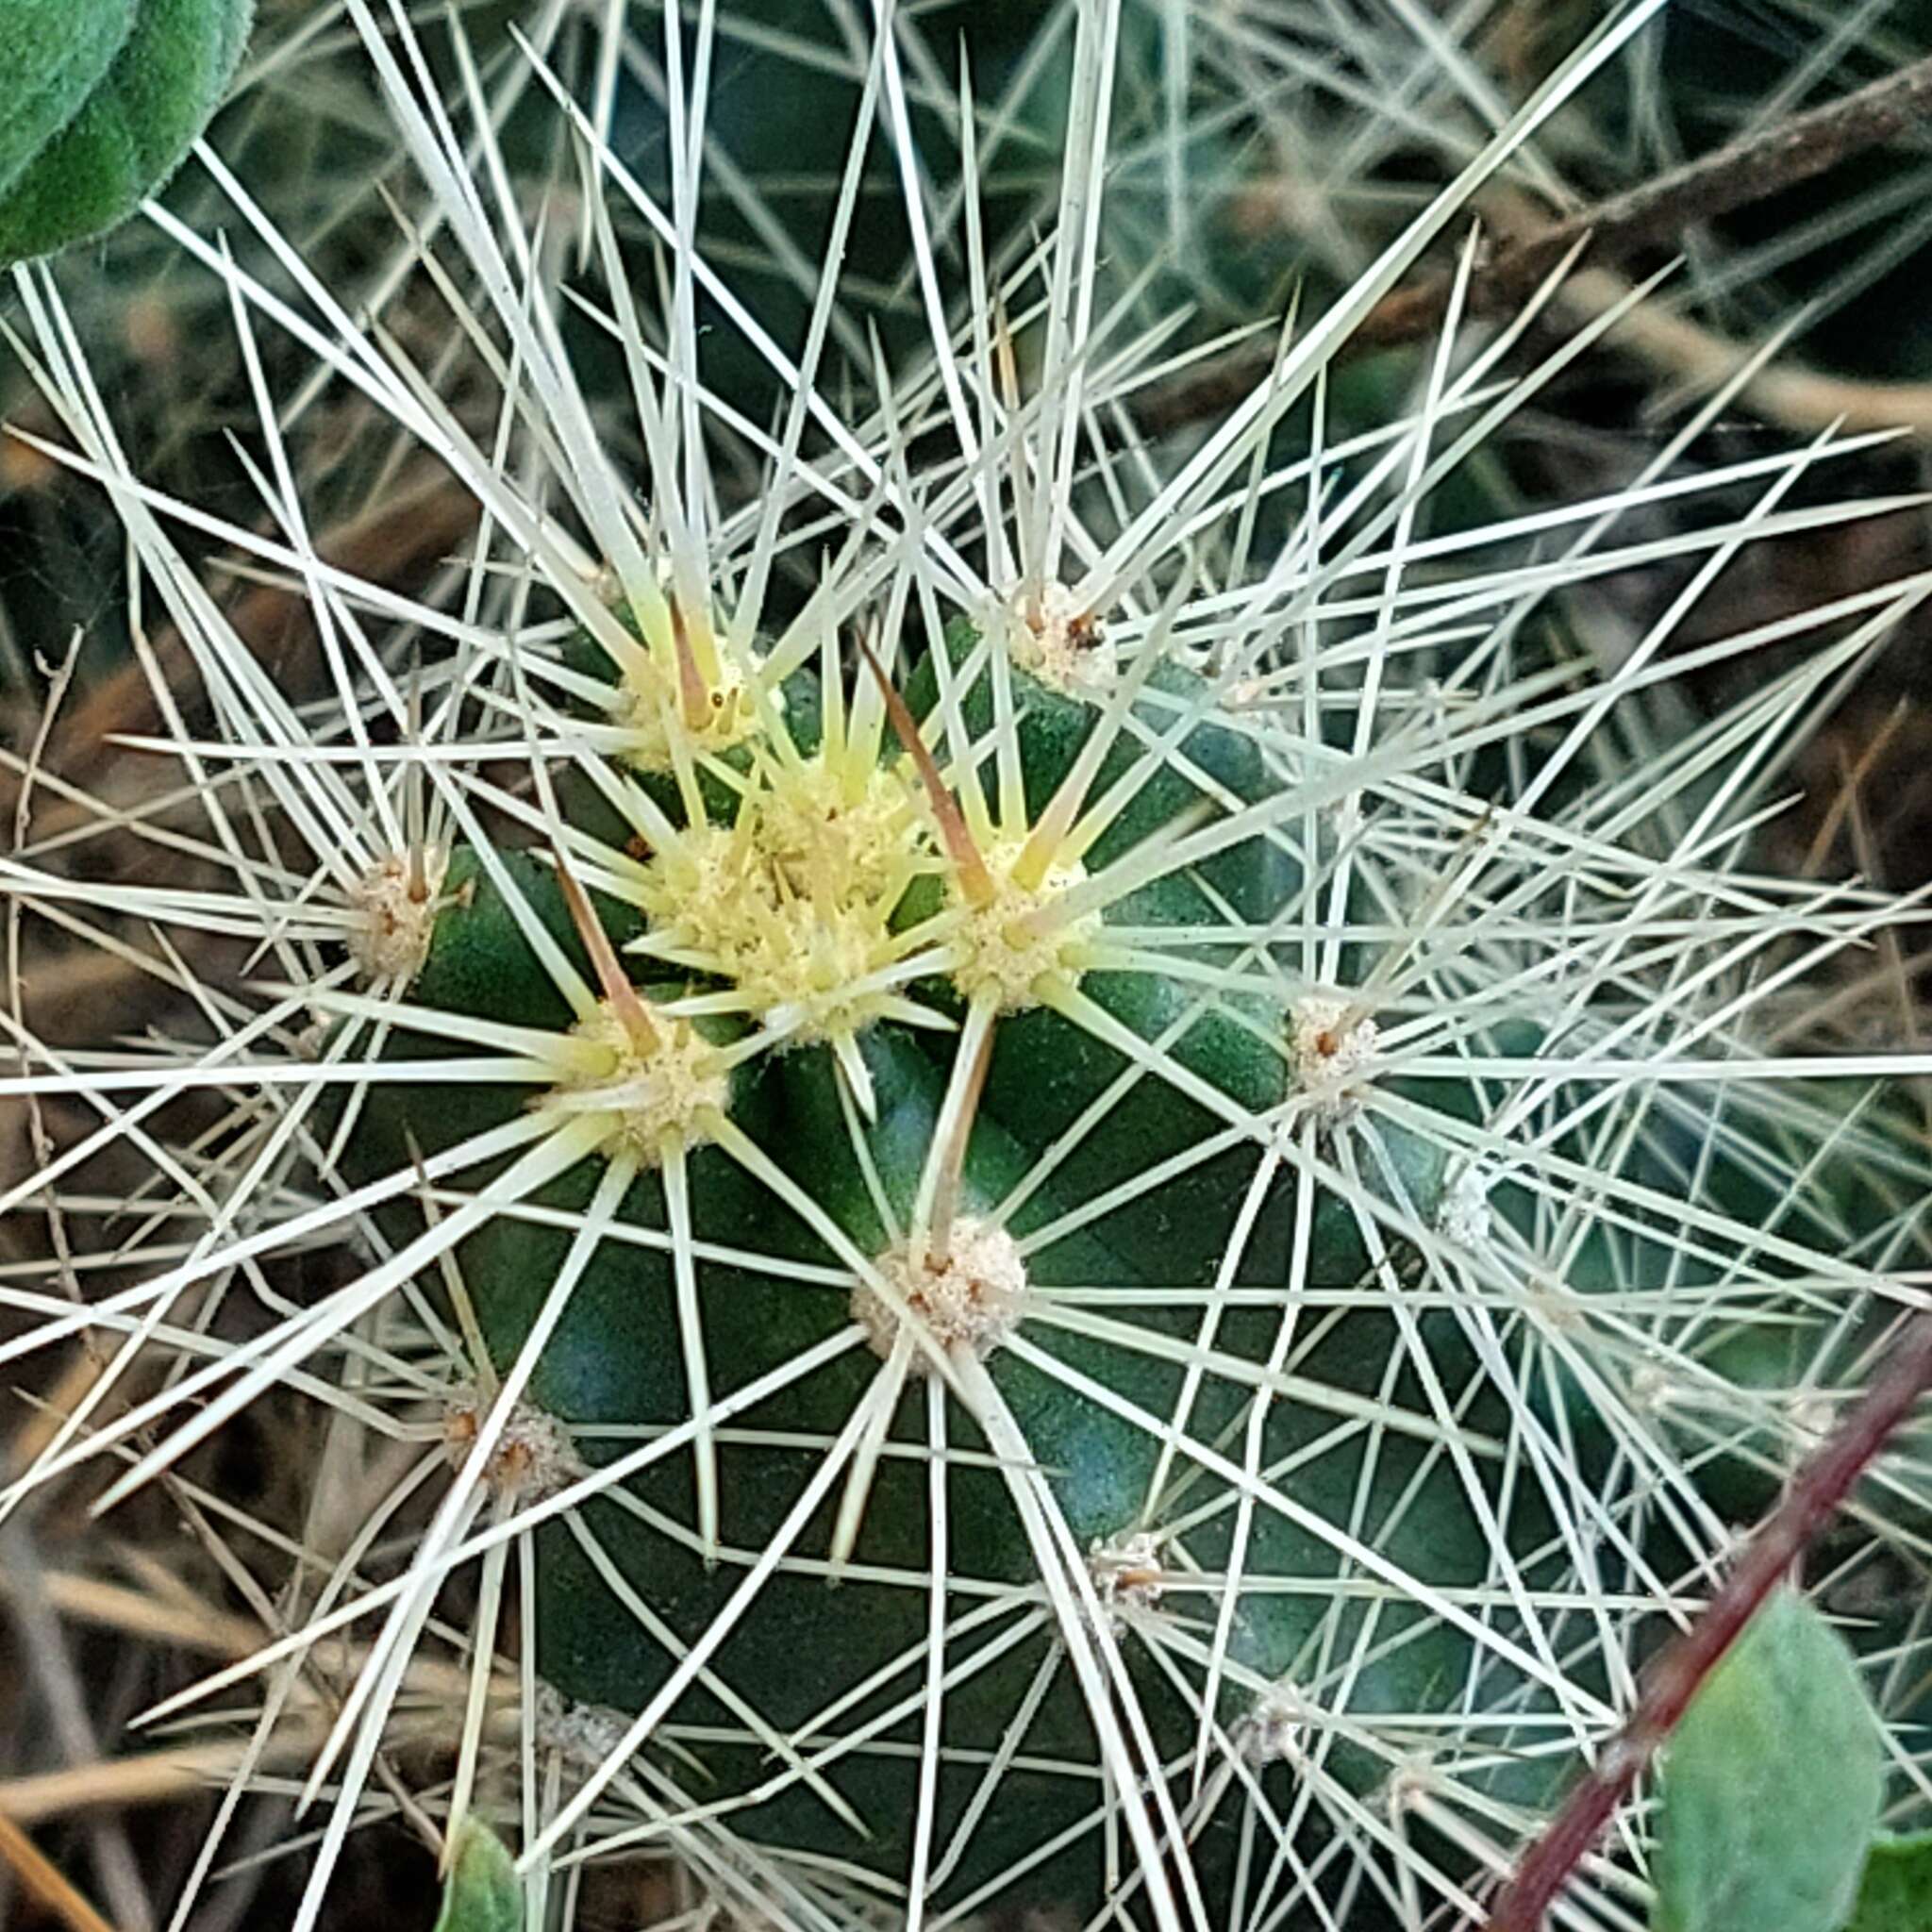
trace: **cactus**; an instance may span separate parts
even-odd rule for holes
[[[935,1911],[1029,1897],[1091,1914],[1124,1886],[1235,1908],[1249,1804],[1291,1817],[1295,1774],[1315,1768],[1333,1802],[1386,1802],[1413,1734],[1432,1735],[1431,1776],[1473,1802],[1543,1803],[1565,1762],[1536,1728],[1609,1684],[1574,1669],[1559,1680],[1516,1628],[1464,1607],[1502,1562],[1527,1577],[1550,1558],[1551,1511],[1486,1469],[1513,1427],[1506,1391],[1454,1312],[1419,1292],[1490,1246],[1470,1194],[1483,1122],[1507,1110],[1455,1069],[1404,1081],[1379,1043],[1374,980],[1309,987],[1287,934],[1337,889],[1339,854],[1306,846],[1289,744],[1168,656],[1160,625],[1124,667],[1091,625],[1072,648],[1024,615],[951,628],[906,676],[920,716],[868,649],[858,680],[728,682],[669,605],[644,622],[673,663],[607,686],[601,714],[633,719],[638,688],[660,695],[649,727],[612,748],[601,795],[635,833],[626,850],[570,834],[550,858],[456,851],[397,1024],[411,1054],[492,1025],[517,1068],[501,1088],[398,1084],[371,1101],[348,1154],[362,1177],[519,1123],[544,1135],[512,1170],[542,1222],[499,1214],[451,1251],[496,1372],[520,1405],[497,1411],[518,1482],[526,1442],[619,1431],[660,1445],[618,1458],[625,1483],[538,1534],[538,1671],[568,1700],[618,1712],[631,1748],[683,1724],[707,1737],[707,1796],[761,1853],[829,1858],[911,1885]],[[1704,1147],[1696,1210],[1764,1184],[1717,1120],[1696,1111],[1664,1128],[1621,1183],[1667,1195]],[[1562,1295],[1584,1330],[1587,1296],[1666,1268],[1666,1241],[1600,1225]],[[1885,1226],[1866,1173],[1824,1147],[1818,1215]],[[1489,1049],[1527,1084],[1554,1043],[1521,1009],[1501,1015]],[[1610,1432],[1589,1383],[1566,1376],[1561,1426],[1586,1439]],[[1751,1195],[1726,1207],[1777,1246],[1777,1206]],[[1431,1843],[1423,1868],[1452,1890],[1467,1864]],[[1750,1388],[1735,1340],[1706,1373]],[[588,1466],[564,1457],[542,1479],[561,1487]]]
[[[1656,757],[1644,748],[1665,624],[1601,676],[1530,622],[1547,592],[1624,566],[1588,530],[1563,561],[1473,571],[1451,597],[1415,564],[1452,420],[1532,400],[1561,355],[1515,378],[1449,356],[1381,440],[1287,449],[1353,319],[1457,217],[1467,186],[1441,199],[1196,450],[1144,476],[1105,441],[1151,347],[1108,363],[1079,184],[1104,175],[1108,8],[1077,9],[1061,232],[991,300],[975,255],[961,340],[850,425],[821,404],[823,329],[781,370],[795,400],[758,489],[725,509],[708,455],[695,248],[674,248],[660,341],[599,184],[586,219],[651,486],[641,513],[545,271],[470,192],[455,132],[419,108],[417,68],[353,11],[460,269],[437,268],[539,480],[483,446],[401,348],[328,316],[319,353],[475,491],[496,544],[450,605],[334,580],[276,486],[277,538],[217,524],[224,538],[300,574],[325,639],[332,703],[299,708],[203,598],[75,363],[54,283],[22,284],[50,393],[178,625],[219,735],[177,739],[207,823],[155,830],[224,884],[127,888],[127,908],[179,935],[243,938],[258,977],[208,1000],[212,1039],[17,1075],[0,1092],[84,1094],[202,1218],[125,1242],[135,1277],[81,1305],[22,1295],[37,1324],[0,1361],[94,1330],[114,1367],[0,1499],[4,1508],[120,1450],[110,1504],[175,1465],[258,1399],[293,1388],[365,1436],[420,1453],[260,1651],[159,1707],[170,1715],[352,1634],[357,1662],[308,1767],[330,1808],[298,1924],[308,1932],[431,1651],[450,1645],[468,1690],[424,1807],[454,1843],[479,1811],[514,1841],[529,1924],[563,1924],[578,1857],[651,1851],[731,1916],[804,1927],[938,1923],[1031,1904],[1158,1924],[1410,1926],[1464,1910],[1618,1716],[1651,1615],[1674,1616],[1888,1331],[1923,1260],[1924,1141],[1884,1081],[1925,1058],[1810,1058],[1765,1042],[1778,998],[1902,915],[1883,898],[1768,880],[1745,858],[1780,740],[1924,588],[1895,586],[1797,668]],[[1740,548],[1889,506],[1784,506],[1798,476],[1853,441],[1719,471],[1757,501],[1657,546],[1713,576]],[[1497,167],[1657,9],[1633,7],[1485,152]],[[30,847],[5,874],[23,897],[86,926],[88,886]],[[1907,1450],[1869,1488],[1868,1520],[1907,1542],[1924,1486]],[[1427,538],[1431,559],[1543,534],[1530,515]],[[208,1091],[247,1099],[169,1141],[149,1115]],[[350,1257],[293,1297],[275,1270],[322,1242]],[[152,1349],[175,1365],[116,1414],[106,1395]],[[1618,502],[1643,510],[1679,490],[1658,468]],[[282,297],[237,267],[236,302],[275,315]],[[220,1326],[234,1291],[268,1313],[238,1340]],[[804,583],[774,588],[784,557],[811,541]],[[909,452],[957,444],[914,482]]]
[[[558,872],[458,853],[399,1025],[449,1039],[477,1021],[521,1030],[524,1084],[457,1109],[434,1083],[386,1091],[349,1144],[352,1164],[383,1173],[406,1136],[427,1153],[519,1119],[546,1123],[563,1170],[528,1196],[595,1232],[497,1218],[453,1251],[498,1373],[565,1429],[685,1430],[690,1441],[541,1541],[539,1670],[572,1700],[701,1724],[727,1683],[791,1767],[775,1776],[755,1748],[719,1754],[711,1778],[758,1841],[858,1860],[891,1877],[945,1856],[944,1904],[1014,1879],[1088,1910],[1104,1894],[1101,1778],[1132,1783],[1218,1734],[1260,1751],[1281,1681],[1319,1641],[1354,1650],[1352,1711],[1446,1709],[1478,1666],[1524,1679],[1517,1647],[1407,1603],[1335,1617],[1323,1585],[1417,1574],[1441,1592],[1480,1583],[1489,1544],[1461,1484],[1481,1422],[1377,1396],[1401,1346],[1399,1321],[1368,1306],[1327,1317],[1299,1341],[1278,1305],[1214,1310],[1217,1276],[1296,1300],[1381,1274],[1401,1293],[1380,1228],[1433,1228],[1448,1163],[1442,1146],[1394,1124],[1363,1139],[1365,1217],[1326,1189],[1298,1239],[1296,1193],[1334,1156],[1322,1130],[1358,1108],[1373,1025],[1261,969],[1229,972],[1242,924],[1289,914],[1303,878],[1257,738],[1196,675],[1147,678],[1159,633],[1106,704],[1053,687],[1051,656],[995,679],[974,637],[952,641],[983,682],[913,719],[897,693],[868,682],[813,706],[737,703],[700,669],[689,618],[669,624],[687,700],[664,703],[650,742],[691,807],[667,814],[636,781],[616,791],[651,852],[575,851]],[[1069,1769],[1008,1769],[984,1817],[960,1833],[979,1778],[937,1775],[908,1752],[931,1620],[950,1626],[946,1747],[985,1767],[1015,1750]],[[1020,788],[1004,817],[995,785],[949,788],[927,743],[991,682],[1011,699]],[[1212,1694],[1182,1694],[1123,1649],[1137,1622],[1211,1659]],[[711,719],[741,713],[744,786],[720,807],[693,782]],[[574,879],[578,870],[648,921],[622,956]],[[547,978],[518,917],[555,939],[570,906],[588,955]],[[1378,1751],[1337,1740],[1332,1774],[1366,1791],[1388,1769]],[[1095,1719],[1114,1677],[1142,1702],[1134,1728]],[[1137,1846],[1154,1884],[1175,1851],[1149,1821]],[[729,1427],[709,1415],[766,1379],[779,1386]],[[1301,1119],[1301,1166],[1273,1149],[1274,1124]],[[998,726],[951,748],[956,769],[998,747]],[[1446,1331],[1433,1364],[1459,1380],[1473,1366]],[[791,712],[824,718],[815,742],[795,741]],[[937,1481],[917,1452],[967,1457]],[[1226,1570],[1249,1579],[1241,1594],[1198,1580]],[[759,1551],[799,1565],[758,1577]],[[1347,1528],[1371,1466],[1369,1515]],[[1160,748],[1130,750],[1133,717]],[[1188,866],[1189,839],[1222,849]]]

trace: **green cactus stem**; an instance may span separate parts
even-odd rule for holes
[[[1341,1003],[1299,1003],[1272,956],[1229,985],[1216,929],[1264,923],[1300,891],[1300,857],[1268,827],[1228,842],[1202,868],[1145,868],[1147,852],[1277,795],[1281,780],[1201,678],[1167,668],[1146,681],[1136,728],[1171,741],[1149,759],[1114,708],[1011,670],[1021,798],[941,780],[941,762],[1001,733],[987,678],[959,689],[928,658],[909,684],[926,717],[861,680],[800,743],[782,722],[713,756],[675,741],[671,790],[633,773],[603,788],[647,850],[604,856],[603,930],[570,931],[572,889],[532,857],[456,854],[411,1008],[585,1037],[532,941],[540,931],[577,964],[641,953],[641,989],[606,985],[603,1013],[639,998],[659,1028],[688,1009],[736,1061],[706,1111],[619,1132],[460,1243],[456,1266],[500,1375],[542,1334],[525,1399],[565,1427],[586,1467],[682,1428],[693,1441],[540,1533],[538,1668],[568,1699],[645,1715],[666,1768],[687,1737],[732,1828],[772,1847],[849,1861],[952,1903],[1025,1884],[1086,1909],[1106,1894],[1108,1778],[1124,1746],[1096,1728],[1093,1675],[1124,1672],[1141,1724],[1124,1747],[1184,1765],[1210,1734],[1238,1741],[1191,1827],[1199,1870],[1224,1887],[1234,1868],[1215,1809],[1236,1762],[1280,1778],[1304,1755],[1365,1796],[1390,1776],[1386,1753],[1314,1716],[1340,1685],[1352,1714],[1448,1711],[1469,1690],[1534,1703],[1529,1658],[1451,1601],[1482,1586],[1499,1517],[1527,1553],[1548,1526],[1501,1495],[1482,1417],[1400,1372],[1403,1324],[1426,1321],[1444,1390],[1468,1380],[1473,1360],[1446,1315],[1404,1313],[1401,1226],[1433,1226],[1450,1166],[1443,1143],[1378,1124],[1350,1180],[1327,1137],[1369,1067]],[[823,930],[853,912],[884,958],[931,962],[887,1003],[806,1024],[799,996],[763,984],[735,914],[777,923],[796,891]],[[571,1099],[521,1085],[439,1087],[427,1074],[373,1098],[360,1156],[369,1167]],[[942,1771],[918,1749],[934,1618],[944,1619]],[[1136,882],[1056,925],[1055,901],[1120,866]],[[1380,1276],[1390,1306],[1297,1306]],[[1172,948],[1108,944],[1108,929],[1188,928]],[[1131,800],[1072,857],[1088,807]],[[808,806],[825,813],[808,856],[787,826]],[[1171,1838],[1176,1799],[1162,1788],[1144,1828]],[[627,1108],[657,1077],[644,1048],[624,1090]],[[601,1238],[585,1253],[570,1219],[603,1214]],[[953,633],[950,671],[971,662],[973,634]],[[1209,1314],[1216,1279],[1242,1294]]]

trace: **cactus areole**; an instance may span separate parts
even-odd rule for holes
[[[355,1131],[369,1171],[534,1112],[585,1152],[460,1244],[457,1268],[500,1376],[540,1341],[523,1399],[564,1426],[583,1471],[625,1460],[628,1474],[541,1531],[535,1637],[539,1672],[567,1700],[634,1717],[636,1751],[741,1839],[949,1908],[1013,1894],[1093,1910],[1138,1864],[1129,1892],[1227,1886],[1239,1781],[1277,1780],[1282,1807],[1309,1764],[1377,1805],[1397,1768],[1357,1721],[1535,1694],[1455,1598],[1485,1581],[1494,1530],[1476,1412],[1445,1424],[1398,1345],[1407,1278],[1405,1232],[1434,1228],[1449,1177],[1443,1148],[1359,1111],[1374,1039],[1343,989],[1309,989],[1266,928],[1298,914],[1308,868],[1291,787],[1208,680],[1174,665],[1075,684],[957,625],[943,653],[756,693],[756,666],[730,670],[737,742],[719,741],[708,670],[680,633],[647,735],[668,762],[614,757],[601,806],[630,819],[629,845],[454,854],[393,1055],[446,1052],[451,1015],[558,1041],[549,1085],[383,1084]],[[611,663],[608,718],[635,716],[622,671]],[[1457,1341],[1445,1326],[1433,1355],[1453,1386]]]

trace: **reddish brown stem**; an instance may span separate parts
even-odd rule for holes
[[[1702,1615],[1657,1657],[1630,1718],[1520,1863],[1491,1914],[1487,1932],[1538,1932],[1570,1875],[1597,1842],[1620,1803],[1670,1733],[1706,1677],[1717,1666],[1762,1602],[1830,1518],[1932,1382],[1932,1313],[1915,1316],[1886,1365],[1834,1434],[1796,1475],[1780,1506],[1759,1526]]]
[[[113,1928],[59,1871],[18,1824],[0,1815],[0,1861],[12,1869],[27,1896],[54,1914],[74,1932],[115,1932]]]

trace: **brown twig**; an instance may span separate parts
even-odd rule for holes
[[[1742,136],[1716,152],[1504,244],[1476,270],[1466,299],[1470,314],[1507,311],[1526,299],[1580,240],[1590,238],[1593,264],[1619,263],[1642,247],[1674,242],[1687,228],[1768,198],[1862,152],[1895,139],[1932,113],[1932,56],[1820,108]],[[1273,362],[1268,352],[1244,349],[1184,381],[1152,393],[1135,411],[1141,429],[1156,436],[1224,411],[1266,375]],[[1414,341],[1437,327],[1446,310],[1456,277],[1446,272],[1392,291],[1370,310],[1345,346],[1348,354]]]
[[[1758,368],[1737,391],[1737,404],[1769,422],[1801,434],[1903,431],[1922,440],[1932,438],[1932,383],[1853,378],[1827,374],[1782,357]],[[1630,309],[1604,339],[1607,347],[1639,359],[1682,393],[1711,392],[1724,386],[1758,355],[1755,344],[1727,338],[1689,317],[1651,301]],[[1565,314],[1592,319],[1627,298],[1631,285],[1627,277],[1609,269],[1581,270],[1565,284],[1557,299]]]
[[[0,1859],[10,1866],[29,1895],[75,1932],[113,1932],[113,1927],[50,1861],[23,1829],[0,1813]]]
[[[1915,1316],[1890,1361],[1832,1436],[1796,1475],[1780,1506],[1760,1525],[1700,1617],[1657,1657],[1631,1716],[1518,1866],[1488,1920],[1488,1932],[1537,1932],[1572,1874],[1599,1840],[1617,1807],[1769,1592],[1787,1574],[1932,1383],[1932,1312]]]

